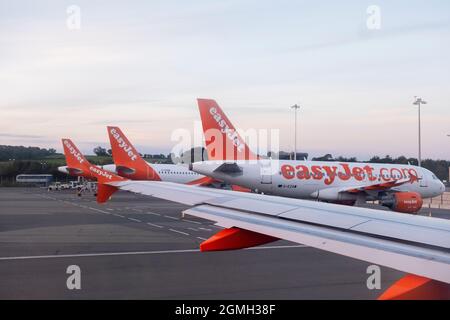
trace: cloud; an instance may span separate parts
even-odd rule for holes
[[[342,37],[341,39],[335,39],[335,40],[319,42],[300,46],[292,47],[281,51],[288,51],[305,52],[309,51],[334,48],[367,42],[367,41],[380,40],[386,38],[421,33],[421,32],[436,31],[450,27],[450,21],[444,20],[439,22],[427,23],[412,25],[407,25],[389,28],[384,28],[377,30],[370,30],[364,27],[357,29],[353,36]]]
[[[0,137],[16,139],[39,139],[43,138],[43,136],[37,135],[19,134],[1,133],[0,131]]]

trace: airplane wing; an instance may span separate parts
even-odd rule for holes
[[[165,182],[141,181],[114,181],[104,183],[111,187],[151,196],[193,206],[182,213],[214,221],[217,225],[227,228],[201,244],[201,251],[237,249],[261,244],[280,239],[284,239],[327,251],[336,253],[446,283],[450,284],[450,220],[408,215],[371,209],[345,206],[265,195],[236,192],[225,190],[195,187]]]

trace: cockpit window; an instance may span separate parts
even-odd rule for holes
[[[432,173],[432,178],[436,180],[439,179],[433,174]]]

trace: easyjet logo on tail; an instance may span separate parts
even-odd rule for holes
[[[68,149],[70,154],[81,164],[83,164],[84,160],[84,158],[78,150],[73,146],[72,145],[69,141],[70,140],[64,140],[64,144],[67,148]]]
[[[92,172],[93,172],[99,176],[107,178],[108,180],[112,180],[112,175],[106,171],[102,170],[99,168],[94,166],[90,166],[89,170]]]
[[[245,146],[239,138],[237,132],[233,129],[231,129],[229,125],[218,112],[216,108],[212,106],[209,110],[209,111],[213,118],[217,123],[220,128],[220,131],[225,134],[230,141],[232,141],[233,145],[236,147],[239,152],[241,152],[244,150]]]
[[[125,140],[115,128],[111,128],[110,131],[111,134],[117,142],[119,147],[120,148],[124,151],[131,160],[134,161],[138,158],[137,154],[133,151],[133,147],[126,142]]]

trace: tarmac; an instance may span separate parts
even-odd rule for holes
[[[181,212],[188,207],[159,199],[122,192],[115,194],[112,200],[103,205],[96,204],[94,195],[87,193],[78,198],[74,191],[57,191],[49,192],[45,189],[33,188],[0,188],[0,299],[249,299],[374,299],[404,274],[398,271],[381,267],[381,288],[369,290],[366,284],[368,263],[281,240],[264,246],[245,250],[203,253],[198,251],[199,244],[221,229],[209,221],[188,216],[182,217]],[[69,289],[67,283],[70,276],[66,269],[73,265],[79,266],[81,289]],[[450,218],[450,210],[426,208],[420,214]]]

